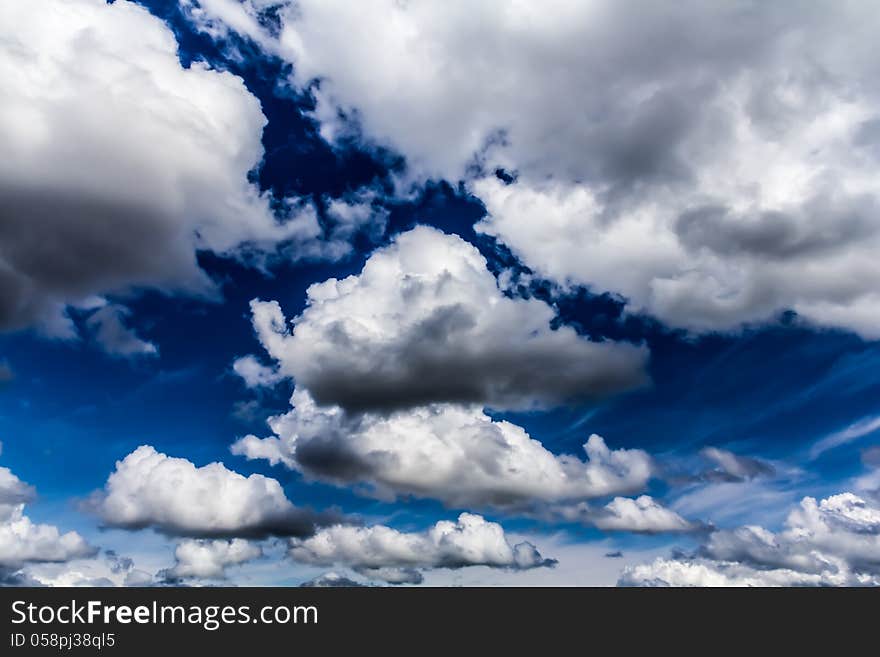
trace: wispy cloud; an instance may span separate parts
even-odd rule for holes
[[[814,443],[809,452],[809,460],[815,460],[825,452],[852,442],[870,434],[880,429],[880,415],[864,418],[850,425],[844,429],[828,435]]]

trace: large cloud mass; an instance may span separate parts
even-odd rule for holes
[[[252,458],[261,458],[299,470],[312,477],[340,484],[366,484],[379,496],[409,495],[437,499],[453,507],[481,506],[528,507],[536,504],[587,499],[637,491],[643,488],[655,470],[650,456],[642,450],[611,450],[600,436],[592,435],[584,445],[587,461],[572,455],[554,455],[516,424],[494,420],[478,408],[452,405],[435,405],[383,415],[375,414],[348,414],[338,407],[319,407],[306,391],[296,390],[292,398],[293,410],[268,420],[275,436],[262,439],[249,435],[235,443],[231,451]]]
[[[107,526],[135,529],[150,527],[171,535],[202,537],[263,537],[268,535],[305,536],[313,532],[317,523],[333,521],[334,517],[320,515],[294,506],[286,496],[278,481],[255,473],[247,477],[229,470],[218,461],[198,468],[186,459],[170,457],[146,445],[138,448],[116,464],[104,487],[89,503]]]
[[[307,306],[290,330],[277,302],[252,302],[254,325],[264,347],[280,366],[280,371],[291,376],[320,404],[336,404],[352,411],[375,410],[386,411],[434,402],[480,403],[497,408],[522,408],[560,403],[628,388],[645,382],[646,349],[620,343],[593,342],[581,337],[570,327],[550,328],[555,312],[538,299],[512,299],[504,295],[477,249],[463,240],[428,227],[417,227],[371,255],[360,274],[312,285],[307,292]]]
[[[470,184],[490,212],[480,229],[498,237],[538,273],[564,283],[584,284],[626,296],[631,310],[651,313],[671,325],[699,331],[736,328],[744,323],[767,321],[789,308],[815,324],[851,329],[871,338],[880,337],[880,266],[874,256],[880,244],[878,165],[880,159],[880,71],[874,51],[880,16],[871,2],[781,4],[749,1],[648,4],[641,2],[556,0],[543,3],[453,3],[441,1],[362,3],[314,0],[281,3],[278,29],[268,30],[255,18],[264,1],[202,0],[192,19],[215,36],[236,29],[293,63],[293,84],[313,89],[323,133],[332,142],[359,129],[366,138],[404,154],[411,179],[438,177],[456,181],[499,166],[517,173],[517,183],[507,186],[490,177]]]
[[[310,538],[291,541],[290,555],[295,561],[320,566],[346,566],[365,576],[394,583],[420,583],[422,578],[419,570],[438,568],[459,568],[478,565],[519,570],[555,565],[555,561],[543,558],[535,547],[528,543],[510,544],[501,526],[478,515],[462,513],[456,522],[440,521],[426,531],[417,533],[403,533],[385,526],[358,527],[339,525],[323,529]]]
[[[266,121],[257,100],[238,77],[195,63],[185,70],[178,61],[176,38],[165,24],[143,8],[125,0],[32,0],[0,3],[0,77],[3,81],[0,133],[5,155],[0,161],[0,330],[36,324],[51,334],[71,335],[73,328],[63,315],[66,304],[79,304],[95,293],[123,292],[142,285],[207,294],[212,286],[196,263],[197,248],[228,254],[245,243],[251,248],[263,248],[288,239],[312,248],[321,231],[313,212],[293,210],[291,220],[279,224],[270,208],[269,198],[248,181],[248,172],[262,161],[261,132]]]

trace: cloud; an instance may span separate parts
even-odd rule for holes
[[[323,566],[339,565],[351,568],[362,575],[392,583],[420,583],[422,579],[420,571],[425,569],[448,568],[455,569],[478,565],[516,570],[553,566],[556,561],[542,557],[535,547],[527,542],[511,545],[500,525],[488,521],[478,515],[463,512],[456,522],[440,521],[425,531],[417,533],[403,533],[385,526],[355,527],[340,525],[324,528],[310,538],[291,540],[290,558],[302,563]]]
[[[578,523],[588,526],[593,526],[604,531],[618,531],[647,534],[678,533],[703,531],[706,527],[703,523],[689,521],[674,511],[664,506],[648,495],[642,495],[636,498],[616,497],[603,506],[595,507],[585,502],[570,504],[564,503],[541,505],[526,514],[544,522],[560,522]]]
[[[200,539],[183,541],[176,546],[174,554],[176,562],[174,566],[163,573],[164,577],[171,580],[182,578],[225,579],[227,566],[238,565],[262,556],[261,548],[249,541],[237,538],[230,540],[208,540]]]
[[[835,432],[815,442],[809,450],[809,456],[810,460],[814,460],[826,452],[839,446],[853,442],[880,429],[880,416],[873,416],[864,418],[840,431]]]
[[[313,206],[285,200],[276,218],[268,196],[247,178],[263,157],[261,134],[266,121],[258,101],[239,78],[196,61],[185,69],[179,61],[175,37],[166,24],[142,7],[125,0],[36,0],[0,6],[0,76],[4,81],[4,100],[0,118],[0,136],[5,152],[0,171],[0,330],[36,325],[55,337],[73,337],[75,330],[64,308],[77,305],[100,293],[127,293],[144,287],[214,297],[217,290],[195,260],[199,249],[244,258],[260,252],[271,252],[280,242],[292,244],[291,257],[322,257],[322,233]],[[123,350],[145,345],[127,341]]]
[[[591,519],[594,525],[600,529],[608,531],[624,531],[642,533],[690,532],[701,529],[702,525],[686,520],[675,512],[663,506],[647,495],[642,495],[635,499],[616,497]]]
[[[304,587],[329,588],[334,587],[363,587],[365,585],[341,574],[334,572],[327,572],[304,582],[299,586]]]
[[[255,473],[247,477],[229,470],[218,461],[198,468],[186,459],[169,457],[144,444],[116,464],[103,489],[94,495],[86,506],[99,515],[106,526],[133,529],[152,527],[165,534],[198,538],[288,536],[304,536],[312,534],[318,524],[338,521],[339,517],[329,513],[320,514],[293,505],[285,495],[278,481]]]
[[[292,408],[288,413],[268,420],[275,435],[262,439],[249,434],[232,445],[232,452],[253,459],[266,459],[300,471],[313,478],[341,485],[366,484],[372,494],[382,497],[405,495],[436,499],[451,507],[528,507],[542,503],[563,502],[641,491],[654,472],[652,457],[642,450],[610,449],[601,437],[592,434],[584,445],[586,461],[572,455],[554,455],[522,428],[507,421],[495,421],[478,408],[453,405],[432,405],[394,413],[349,415],[337,407],[319,407],[306,391],[296,390],[291,398]]]
[[[759,526],[747,526],[713,532],[693,556],[670,559],[660,558],[651,563],[628,568],[621,576],[620,583],[627,585],[749,586],[796,585],[880,585],[880,509],[852,493],[841,493],[819,501],[811,497],[805,497],[786,519],[784,529],[777,534]]]
[[[97,550],[91,546],[76,532],[61,533],[56,526],[33,523],[24,513],[25,504],[34,500],[36,494],[34,488],[23,482],[7,468],[0,466],[0,573],[12,577],[16,570],[29,563],[52,562],[64,562],[79,558],[93,556]]]
[[[118,304],[107,304],[100,308],[90,315],[86,321],[87,326],[93,331],[96,342],[110,355],[127,358],[132,357],[158,355],[158,350],[156,345],[141,338],[123,322],[131,313],[129,309]]]
[[[700,455],[718,467],[703,473],[699,476],[706,481],[737,482],[752,480],[756,478],[773,476],[776,471],[772,465],[756,458],[738,455],[726,450],[710,446],[701,450]]]
[[[465,180],[490,211],[480,229],[498,238],[540,276],[623,295],[631,311],[649,313],[670,325],[694,331],[736,330],[744,324],[770,321],[791,309],[813,325],[851,330],[871,339],[880,337],[880,268],[874,255],[880,245],[880,189],[875,173],[880,155],[880,79],[873,47],[880,20],[871,3],[801,4],[795,14],[777,3],[679,3],[674,6],[631,2],[562,0],[534,5],[382,2],[381,6],[322,0],[279,3],[271,30],[259,21],[261,1],[210,0],[192,15],[194,23],[218,38],[231,30],[248,35],[269,52],[292,62],[292,84],[313,94],[321,133],[332,144],[355,138],[396,151],[406,158],[405,183],[430,179]],[[478,177],[499,167],[516,175],[514,184]]]
[[[87,558],[80,558],[68,563],[31,565],[27,566],[27,575],[41,586],[66,587],[151,586],[155,584],[153,576],[145,571],[136,567],[133,559],[119,555],[115,550],[105,550],[100,554],[96,554]]]
[[[397,237],[393,243],[372,253],[360,274],[326,281],[308,287],[306,309],[294,320],[291,332],[277,302],[252,301],[253,323],[262,344],[279,365],[279,370],[307,389],[319,404],[337,404],[351,411],[389,411],[435,402],[480,403],[496,408],[527,408],[553,405],[615,392],[645,383],[646,349],[623,343],[593,342],[580,336],[570,327],[551,328],[554,310],[538,299],[514,299],[504,296],[477,249],[458,237],[421,226]]]
[[[248,388],[272,387],[285,378],[274,368],[262,364],[252,355],[247,355],[236,359],[233,363],[233,370],[244,382]]]
[[[11,517],[19,506],[32,502],[36,497],[36,491],[34,487],[22,481],[13,473],[8,468],[0,467],[0,521]]]

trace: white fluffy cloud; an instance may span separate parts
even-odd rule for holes
[[[270,367],[262,364],[252,355],[247,355],[236,359],[233,363],[233,370],[244,382],[248,388],[253,388],[270,387],[283,380],[284,376],[278,372],[276,368]]]
[[[198,537],[260,537],[270,535],[308,535],[313,532],[316,523],[333,519],[294,506],[286,496],[278,481],[255,473],[247,477],[229,470],[218,461],[198,468],[186,459],[170,457],[145,444],[116,463],[116,469],[108,478],[103,490],[95,494],[89,504],[106,525],[130,529],[152,527],[167,534]]]
[[[456,522],[440,521],[426,531],[417,533],[403,533],[385,526],[357,527],[339,525],[326,528],[306,539],[292,540],[289,554],[295,561],[320,566],[344,566],[372,579],[379,579],[392,583],[420,583],[422,578],[420,570],[439,568],[460,568],[479,565],[518,570],[554,565],[555,561],[546,559],[529,543],[510,544],[501,526],[478,515],[462,513]]]
[[[365,138],[405,155],[411,180],[438,177],[455,181],[498,166],[519,174],[513,186],[489,178],[470,185],[490,211],[481,229],[499,238],[540,275],[626,296],[630,310],[649,312],[671,325],[699,331],[733,329],[744,323],[765,321],[790,308],[814,324],[850,329],[872,338],[880,337],[880,268],[874,255],[880,245],[880,188],[875,174],[880,157],[880,72],[874,50],[880,19],[871,2],[799,3],[795,10],[777,3],[684,3],[646,5],[638,2],[558,0],[538,4],[501,2],[455,3],[436,1],[364,3],[314,0],[281,3],[279,29],[270,33],[257,18],[266,1],[202,0],[193,21],[217,36],[230,29],[249,35],[268,50],[293,62],[293,84],[314,91],[322,133],[330,142],[359,128]]]
[[[319,407],[305,390],[294,391],[291,412],[268,420],[275,435],[264,439],[249,435],[234,443],[232,451],[252,459],[261,458],[301,471],[311,477],[340,484],[366,484],[379,496],[411,495],[440,500],[452,507],[474,506],[525,507],[533,504],[579,500],[635,492],[643,488],[654,472],[652,458],[642,450],[610,449],[601,437],[593,434],[584,445],[586,461],[572,455],[554,455],[520,427],[507,421],[495,421],[476,406],[434,405],[388,414],[348,414],[337,407]]]
[[[843,493],[818,501],[808,496],[789,514],[783,531],[775,533],[756,525],[713,532],[693,558],[663,559],[626,569],[620,583],[630,585],[701,585],[720,586],[735,585],[756,586],[779,585],[880,585],[880,509],[851,493]]]
[[[292,377],[321,404],[337,404],[351,411],[399,409],[434,402],[480,403],[497,408],[527,408],[539,405],[549,405],[617,391],[645,383],[646,349],[623,343],[593,342],[580,336],[570,327],[551,328],[554,310],[538,299],[514,299],[504,296],[479,251],[459,237],[421,226],[397,237],[393,243],[372,253],[360,274],[340,280],[334,278],[308,287],[306,309],[294,320],[291,332],[277,302],[251,302],[254,326],[263,345],[279,365],[279,371]]]
[[[11,517],[21,505],[31,502],[36,496],[36,490],[31,486],[20,479],[9,469],[5,467],[0,467],[0,521]],[[2,449],[2,444],[0,444],[0,449]]]
[[[234,565],[239,565],[262,556],[261,548],[249,541],[237,538],[230,540],[217,539],[213,540],[187,540],[178,544],[174,553],[176,561],[175,565],[163,573],[168,578],[193,578],[224,579],[226,575],[226,567]]]
[[[594,525],[600,529],[604,530],[646,533],[686,532],[698,530],[699,524],[687,520],[675,512],[663,506],[651,497],[644,494],[634,499],[628,498],[616,497],[591,518]]]
[[[240,78],[198,63],[182,68],[173,31],[143,8],[126,0],[30,0],[0,4],[0,74],[4,87],[0,119],[0,141],[4,146],[0,177],[0,329],[37,324],[50,333],[69,337],[74,329],[64,314],[66,304],[77,305],[95,294],[127,291],[145,286],[202,294],[213,293],[213,286],[196,263],[197,248],[227,254],[266,249],[286,240],[301,246],[293,255],[316,255],[322,248],[320,227],[312,207],[290,207],[284,222],[275,219],[268,197],[248,181],[248,173],[262,160],[261,132],[266,121],[257,99],[248,92]]]
[[[82,557],[92,556],[96,550],[91,546],[76,532],[62,533],[53,525],[33,523],[24,513],[25,504],[33,500],[35,493],[34,488],[23,482],[7,468],[0,466],[0,576],[4,576],[28,563],[41,562],[63,562]]]

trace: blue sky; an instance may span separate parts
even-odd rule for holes
[[[294,505],[336,510],[357,525],[420,533],[465,511],[480,514],[559,563],[553,568],[479,562],[472,568],[450,568],[430,554],[412,565],[428,583],[615,583],[622,569],[685,550],[665,563],[692,566],[702,558],[732,579],[784,567],[715,554],[712,532],[753,524],[781,532],[787,515],[805,496],[824,498],[850,490],[875,467],[880,425],[880,343],[876,341],[873,270],[842,264],[862,261],[858,243],[871,241],[878,219],[871,203],[856,222],[858,235],[832,267],[844,280],[864,278],[864,287],[838,298],[810,279],[826,251],[777,276],[724,251],[739,235],[721,222],[708,226],[725,240],[706,280],[730,270],[763,286],[801,276],[802,288],[780,283],[771,301],[712,316],[712,303],[688,315],[687,303],[640,296],[640,285],[607,285],[661,255],[662,245],[607,267],[568,263],[565,251],[548,254],[514,222],[515,208],[503,205],[504,190],[539,190],[549,179],[562,196],[593,189],[607,213],[638,213],[663,201],[656,179],[681,175],[676,183],[709,194],[695,174],[676,174],[679,156],[703,171],[735,171],[760,149],[750,141],[740,161],[719,163],[683,137],[628,143],[643,117],[635,116],[623,129],[607,119],[604,136],[568,152],[564,145],[565,99],[547,97],[548,112],[563,112],[543,132],[530,92],[518,91],[524,110],[513,115],[451,83],[437,95],[400,91],[411,71],[353,69],[354,46],[306,14],[298,24],[285,3],[143,1],[135,19],[174,35],[180,67],[230,72],[244,83],[235,93],[255,97],[266,124],[256,128],[262,153],[245,180],[281,223],[311,203],[326,242],[340,221],[329,208],[335,199],[365,208],[367,218],[344,236],[343,256],[316,255],[294,240],[253,241],[227,249],[195,241],[196,265],[215,286],[211,293],[190,293],[158,276],[135,276],[119,285],[90,282],[73,296],[46,292],[71,324],[66,335],[53,334],[41,317],[14,318],[0,335],[0,361],[10,373],[0,384],[0,463],[38,492],[26,507],[30,519],[80,533],[89,544],[133,556],[141,583],[162,581],[158,570],[173,567],[175,544],[212,538],[169,532],[147,520],[134,529],[86,501],[102,490],[119,462],[141,445],[200,466],[217,461],[241,475],[261,474],[278,481]],[[352,481],[342,482],[229,451],[244,435],[270,436],[266,418],[290,412],[290,395],[306,385],[289,373],[270,386],[250,386],[232,370],[236,359],[253,353],[265,367],[287,367],[284,355],[268,351],[252,325],[251,299],[277,300],[288,321],[304,312],[311,284],[360,275],[376,249],[387,249],[417,225],[431,226],[476,248],[490,271],[508,299],[530,299],[551,309],[553,328],[570,327],[579,341],[644,349],[647,384],[548,404],[483,404],[490,418],[518,425],[553,454],[581,454],[590,434],[602,436],[611,450],[644,450],[654,462],[651,478],[638,490],[691,525],[689,530],[613,531],[584,515],[567,517],[553,506],[524,508],[449,502],[442,494],[377,494]],[[316,558],[305,544],[285,556],[285,541],[309,541],[282,535],[261,542],[262,557],[222,563],[227,583],[296,584],[331,569],[368,581],[383,581],[377,572],[349,557]],[[832,115],[869,127],[880,110],[871,86],[847,114],[828,90],[826,117],[764,107],[820,149],[834,150],[812,126]],[[23,561],[8,567],[50,583],[115,577],[104,551],[95,556]],[[489,2],[469,19],[436,10],[446,28],[431,33],[426,15],[412,18],[450,67],[462,66],[441,41],[454,33],[466,41],[493,33]],[[767,50],[767,67],[795,71],[795,51],[769,52],[779,35],[762,35],[746,16],[725,57],[749,71],[761,65],[737,51],[752,39]],[[837,189],[829,199],[788,202],[797,240],[807,240],[830,206],[850,208],[834,235],[847,233],[852,208]],[[113,353],[119,342],[101,338],[87,296],[120,311],[125,330],[158,352]],[[454,160],[458,123],[483,128],[468,104],[497,119],[500,132],[470,156]],[[769,10],[769,21],[815,31],[829,62],[836,62],[836,36],[815,16],[780,16]],[[871,168],[829,159],[820,173],[864,182],[852,198],[872,200]],[[707,446],[767,467],[742,476],[704,456]],[[701,94],[703,82],[684,83],[658,64],[653,74],[661,91]],[[631,62],[612,47],[571,55],[626,68]],[[772,262],[790,257],[754,238],[750,258]],[[76,0],[111,30],[117,18],[100,3]],[[847,61],[849,77],[878,86],[868,63]],[[563,230],[547,207],[530,219],[550,232]],[[691,9],[715,31],[725,10]],[[577,232],[580,211],[560,201],[559,215]],[[316,33],[339,49],[340,62],[324,62],[331,46],[310,47]],[[538,154],[532,135],[558,134],[559,143]],[[35,20],[60,9],[48,0],[24,11]],[[134,114],[106,130],[131,129],[151,116]],[[385,106],[404,125],[410,113],[420,119],[400,128],[376,113]],[[449,99],[451,119],[421,105]],[[652,34],[663,17],[649,16],[635,33]],[[826,451],[812,449],[817,442],[852,429]],[[594,512],[617,494],[584,498]],[[700,43],[689,43],[691,67],[699,69]],[[620,47],[633,59],[642,58],[648,45]],[[285,47],[284,31],[302,30],[295,47]],[[508,63],[511,76],[528,67],[515,55]],[[806,81],[791,93],[827,93]],[[192,580],[177,556],[177,583]],[[327,98],[338,100],[337,116],[327,119]],[[11,174],[1,174],[0,196],[13,185]],[[680,29],[678,10],[669,9],[670,30]],[[604,154],[602,149],[636,149],[632,155]],[[780,193],[765,190],[767,213]],[[500,29],[486,43],[515,38]],[[704,118],[689,111],[680,120],[696,124]],[[97,63],[71,60],[68,72]],[[682,297],[700,304],[702,287]],[[342,32],[358,17],[338,16]],[[723,76],[736,66],[712,61]],[[651,579],[634,569],[626,582]],[[208,137],[224,142],[229,126]],[[729,475],[727,480],[706,478],[709,471]],[[856,19],[840,10],[840,26]],[[423,134],[436,126],[438,144]],[[496,84],[491,77],[465,89]],[[634,70],[623,70],[619,80],[636,77]],[[471,45],[475,63],[485,51]],[[532,84],[529,70],[516,85]],[[852,576],[867,581],[870,567]],[[687,272],[703,268],[696,256]],[[137,9],[120,0],[115,10]],[[240,540],[227,531],[218,541]],[[585,249],[583,259],[602,260]],[[873,505],[867,488],[861,503]]]

